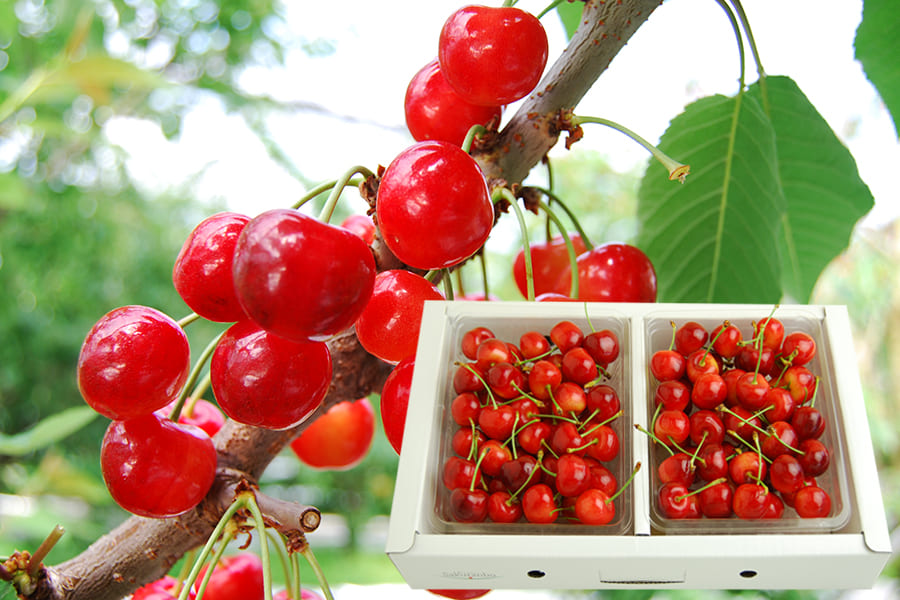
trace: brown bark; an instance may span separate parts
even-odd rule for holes
[[[274,456],[302,431],[305,425],[284,431],[271,431],[228,422],[215,438],[219,457],[220,479],[207,498],[198,508],[180,517],[162,520],[132,517],[98,540],[76,558],[41,571],[44,576],[30,600],[110,600],[123,597],[141,585],[161,577],[186,552],[203,544],[231,498],[234,488],[226,483],[229,478],[242,477],[252,483],[260,477]],[[501,178],[511,183],[521,181],[555,144],[559,135],[553,123],[559,110],[573,109],[619,51],[660,2],[656,0],[587,0],[581,25],[566,49],[500,134],[496,145],[481,152],[477,157],[488,178]],[[324,405],[307,423],[333,404],[379,391],[389,371],[389,366],[365,353],[351,331],[330,343],[334,361],[334,380]],[[380,246],[375,249],[379,268],[394,268],[397,262]],[[285,506],[272,504],[280,523],[285,519]]]

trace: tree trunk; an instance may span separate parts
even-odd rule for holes
[[[160,578],[188,551],[204,544],[219,518],[232,499],[234,488],[228,481],[238,478],[255,483],[271,461],[306,425],[283,431],[271,431],[228,422],[214,439],[219,456],[219,477],[208,497],[195,509],[177,518],[163,519],[130,518],[71,560],[42,570],[42,578],[30,600],[111,600],[123,597],[141,585]],[[587,0],[585,5],[582,22],[567,48],[550,68],[534,93],[527,98],[491,147],[479,151],[476,156],[488,179],[503,179],[510,183],[520,182],[555,144],[560,133],[555,124],[559,111],[573,109],[633,34],[659,4],[660,0]],[[336,403],[380,391],[390,367],[364,351],[350,331],[330,342],[334,363],[334,378],[323,407],[307,423]],[[380,269],[393,264],[391,257],[377,256]]]

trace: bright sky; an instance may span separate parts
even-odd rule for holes
[[[339,3],[288,3],[285,27],[277,33],[298,41],[283,71],[255,70],[246,73],[242,83],[251,91],[294,103],[318,105],[328,111],[294,111],[272,121],[276,139],[303,175],[316,182],[335,178],[357,163],[375,169],[412,142],[403,121],[403,98],[409,78],[437,53],[437,36],[446,17],[462,4],[456,0],[394,1],[389,6],[364,0],[346,0]],[[873,224],[900,216],[900,193],[891,176],[900,161],[900,145],[888,115],[854,59],[852,42],[861,14],[860,0],[793,0],[789,2],[748,2],[746,8],[767,73],[791,75],[855,155],[861,173],[878,203],[868,221]],[[734,93],[739,72],[735,39],[724,13],[713,0],[669,0],[659,7],[578,107],[579,114],[612,118],[655,142],[687,102],[711,93]],[[236,116],[226,114],[222,106],[210,100],[191,114],[178,144],[167,142],[152,124],[121,120],[109,127],[109,136],[133,154],[132,170],[147,182],[183,181],[205,168],[196,189],[203,198],[224,198],[230,207],[252,215],[271,207],[288,205],[304,191],[301,186],[266,156],[266,151]],[[625,170],[647,161],[645,151],[617,132],[595,127],[574,149],[596,149],[606,154],[614,165]],[[543,19],[551,41],[551,61],[563,47],[563,30],[553,14]],[[309,56],[300,45],[314,42],[334,50],[323,55]],[[518,6],[538,13],[544,1],[522,0]],[[748,65],[748,80],[755,80],[755,66]]]

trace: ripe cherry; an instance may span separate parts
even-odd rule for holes
[[[762,518],[766,511],[769,493],[766,487],[760,484],[754,483],[741,483],[735,490],[733,500],[733,510],[735,515],[740,518],[747,519],[757,519]]]
[[[503,399],[511,399],[519,397],[526,386],[525,381],[525,376],[520,369],[507,362],[498,362],[489,368],[486,373],[486,381],[494,394]]]
[[[695,445],[706,444],[718,444],[724,441],[725,433],[724,425],[719,413],[713,410],[705,409],[701,409],[691,413],[689,417],[690,423],[690,439]]]
[[[177,397],[186,381],[190,368],[190,347],[184,331],[172,318],[157,310],[149,307],[132,305],[113,309],[98,320],[87,334],[80,351],[77,364],[77,383],[83,398],[97,412],[111,419],[125,419],[149,414],[165,406]]]
[[[466,331],[463,335],[460,343],[460,347],[466,357],[471,360],[475,360],[477,349],[481,342],[487,339],[496,337],[492,331],[486,327],[478,326]]]
[[[246,314],[265,330],[291,340],[324,339],[351,326],[369,301],[375,280],[375,262],[369,246],[358,236],[342,228],[325,223],[292,209],[271,209],[253,218],[244,228],[237,242],[234,256],[233,273],[238,299]]]
[[[787,368],[781,377],[781,381],[786,385],[797,406],[809,403],[815,396],[819,379],[805,366],[791,366]]]
[[[201,398],[199,398],[191,402],[185,404],[178,417],[178,423],[192,425],[204,430],[211,438],[217,433],[224,423],[226,418],[217,405]],[[157,412],[161,417],[167,418],[178,401],[174,401]]]
[[[235,250],[239,236],[251,217],[233,212],[220,212],[201,221],[191,232],[177,255],[173,269],[173,283],[178,294],[191,309],[203,318],[217,322],[229,322],[244,319],[245,315],[236,295],[232,268]]]
[[[827,448],[820,440],[811,438],[800,441],[799,448],[801,453],[798,459],[804,470],[805,474],[812,477],[816,477],[823,474],[827,470],[830,463],[830,453]]]
[[[533,364],[528,376],[528,381],[529,389],[532,395],[539,400],[548,400],[552,395],[554,390],[562,383],[562,373],[559,367],[547,360],[539,360]]]
[[[732,506],[734,493],[734,489],[727,481],[721,480],[722,481],[711,482],[711,485],[705,486],[698,492],[698,497],[700,509],[704,516],[711,518],[724,518],[729,517],[732,513]]]
[[[658,507],[664,516],[671,519],[691,519],[700,518],[702,515],[699,502],[697,495],[691,493],[688,487],[681,483],[675,482],[671,482],[660,486],[657,496]]]
[[[554,292],[561,272],[569,264],[569,257],[564,238],[560,235],[549,241],[530,244],[533,276],[534,291],[535,297]],[[523,297],[527,297],[527,286],[525,264],[525,248],[519,250],[514,260],[513,267],[513,274],[516,285]],[[580,235],[569,235],[577,257],[588,250]]]
[[[588,489],[591,483],[591,475],[590,468],[587,462],[583,457],[572,454],[567,454],[560,456],[557,465],[556,488],[558,492],[564,496],[575,497]]]
[[[621,410],[621,403],[618,395],[614,387],[605,384],[601,384],[590,388],[586,395],[586,409],[590,414],[594,414],[594,418],[601,422],[612,418]]]
[[[714,409],[724,402],[727,396],[727,385],[722,376],[717,373],[704,373],[695,380],[691,392],[691,399],[695,407],[702,409]]]
[[[654,435],[665,444],[680,444],[686,440],[690,433],[690,422],[689,418],[685,412],[677,410],[662,410],[655,419],[653,431]]]
[[[594,248],[578,256],[577,261],[579,281],[579,299],[587,301],[612,302],[655,302],[657,293],[657,281],[654,267],[643,251],[633,246],[622,243],[610,242]],[[571,276],[571,266],[566,266],[561,273],[554,291],[568,296]]]
[[[552,349],[549,341],[546,336],[536,331],[530,331],[522,334],[518,343],[524,359],[533,359],[546,354]]]
[[[132,600],[176,600],[178,596],[178,592],[180,583],[178,579],[170,575],[166,575],[161,578],[153,582],[147,584],[135,590],[132,596]],[[188,600],[194,600],[196,594],[192,588],[188,593]]]
[[[313,422],[296,438],[291,442],[290,447],[302,462],[314,468],[333,470],[345,470],[355,467],[366,457],[374,437],[374,413],[372,405],[366,396],[354,401],[345,401],[335,404]]]
[[[474,104],[461,97],[449,84],[441,71],[439,61],[435,57],[415,74],[407,86],[404,102],[405,119],[409,132],[416,141],[437,140],[461,146],[470,128],[476,125],[487,126],[491,121],[499,122],[502,112],[502,106],[486,106]]]
[[[471,392],[464,392],[457,395],[451,403],[451,416],[456,424],[464,427],[468,427],[473,423],[477,423],[477,418],[481,408],[481,404],[478,396]]]
[[[582,344],[584,348],[590,355],[596,363],[605,368],[619,357],[619,345],[618,336],[613,332],[607,329],[596,331],[586,334]]]
[[[523,514],[522,506],[518,499],[512,497],[510,493],[504,490],[500,490],[492,493],[488,499],[488,516],[491,521],[501,523],[512,523],[520,520]]]
[[[580,327],[571,321],[566,320],[557,323],[551,328],[550,335],[551,340],[563,354],[573,348],[580,346],[583,342],[584,338],[584,334]]]
[[[564,353],[562,361],[562,371],[563,377],[567,380],[584,386],[584,385],[597,379],[599,372],[596,363],[590,354],[582,347],[577,347],[571,349]]]
[[[486,491],[478,488],[472,489],[461,487],[451,490],[449,501],[451,514],[456,521],[467,523],[479,522],[484,521],[488,513],[488,495]]]
[[[440,269],[456,265],[471,256],[484,245],[493,227],[494,211],[485,178],[478,164],[458,146],[438,141],[417,142],[396,156],[381,176],[376,202],[376,218],[386,245],[404,264],[420,269]]]
[[[370,299],[356,320],[356,332],[361,345],[369,352],[387,362],[395,364],[416,353],[424,303],[429,300],[443,300],[444,296],[433,284],[420,275],[404,270],[388,270],[378,274],[375,278]]]
[[[722,358],[728,360],[733,359],[738,353],[742,339],[742,333],[739,328],[727,321],[714,328],[710,335],[713,351]]]
[[[510,436],[517,421],[517,415],[515,410],[509,405],[489,405],[482,409],[479,413],[478,422],[480,429],[490,438],[503,441]]]
[[[821,518],[826,517],[830,514],[832,502],[830,496],[821,488],[817,486],[804,486],[795,493],[793,498],[794,508],[799,516],[803,518]]]
[[[791,418],[791,423],[801,440],[810,439],[818,439],[824,431],[826,426],[826,420],[823,414],[813,406],[806,405],[795,408],[794,413]]]
[[[683,452],[677,452],[660,462],[657,468],[658,477],[660,482],[664,483],[676,482],[688,487],[694,482],[695,476],[695,464],[687,454]]]
[[[591,525],[605,525],[612,521],[615,515],[615,505],[604,491],[598,489],[592,488],[581,493],[576,499],[574,508],[576,517],[580,522]]]
[[[695,382],[702,374],[709,373],[720,373],[720,366],[718,360],[712,353],[705,349],[701,349],[693,352],[686,357],[685,366],[685,374],[691,382]]]
[[[398,455],[401,451],[412,379],[415,366],[415,355],[411,355],[396,365],[387,378],[382,389],[380,404],[380,412],[384,431],[389,442]]]
[[[816,344],[814,339],[809,334],[800,331],[796,331],[787,334],[783,340],[781,350],[782,358],[786,361],[793,365],[802,366],[810,362],[816,353]]]
[[[367,215],[359,214],[350,214],[341,222],[340,227],[349,231],[360,237],[367,245],[371,245],[374,241],[376,233],[376,227],[371,217]]]
[[[784,325],[779,319],[772,317],[766,317],[753,324],[753,334],[755,339],[761,337],[762,339],[762,347],[776,351],[780,349],[785,335],[785,329]]]
[[[543,524],[556,522],[558,515],[558,506],[555,499],[553,490],[547,485],[543,483],[537,483],[527,488],[522,496],[522,505],[525,518],[530,522]]]
[[[506,105],[525,96],[537,86],[546,64],[549,50],[547,35],[541,23],[534,15],[515,7],[494,7],[471,5],[459,9],[448,17],[441,30],[438,43],[438,55],[441,69],[448,82],[461,97],[472,103],[490,106]]]
[[[674,345],[674,349],[686,357],[697,350],[703,348],[709,338],[709,334],[705,327],[694,321],[688,321],[677,328],[675,332]]]
[[[203,599],[214,600],[263,600],[265,593],[264,589],[263,566],[261,558],[253,553],[246,552],[222,558],[215,567],[203,595]],[[194,590],[199,592],[199,586],[208,567],[204,567],[194,586]]]
[[[178,424],[155,413],[124,420],[114,420],[110,423],[102,440],[100,461],[103,478],[111,495],[118,505],[131,513],[145,517],[164,518],[181,514],[195,507],[209,491],[215,477],[217,455],[211,439],[203,430],[189,425]]]
[[[691,400],[691,388],[684,383],[678,380],[665,380],[660,383],[656,390],[654,395],[655,405],[661,405],[663,410],[676,410],[685,411]]]
[[[210,371],[212,388],[220,407],[226,415],[240,423],[277,430],[289,428],[299,424],[320,406],[331,382],[332,364],[329,349],[323,341],[292,341],[263,330],[254,321],[246,320],[232,325],[219,340],[210,362]]]
[[[788,494],[795,492],[803,486],[805,477],[802,465],[793,455],[787,454],[783,454],[773,459],[770,469],[770,480],[771,484],[777,491]]]

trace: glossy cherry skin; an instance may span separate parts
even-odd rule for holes
[[[477,488],[473,489],[459,487],[452,490],[449,497],[450,511],[453,517],[457,521],[466,523],[479,522],[484,521],[487,516],[488,508],[488,499],[489,495],[482,489]]]
[[[357,235],[343,228],[324,223],[293,209],[271,209],[255,217],[246,225],[237,242],[233,265],[233,273],[238,299],[246,314],[265,330],[293,341],[322,340],[351,326],[367,304],[372,293],[375,277],[375,262],[369,246]]]
[[[330,353],[324,342],[310,341],[291,341],[263,330],[252,321],[246,320],[232,325],[224,334],[214,350],[210,364],[211,385],[219,405],[227,416],[241,423],[276,430],[290,428],[302,422],[320,406],[331,382],[332,364]]]
[[[637,247],[623,243],[612,242],[597,246],[577,257],[579,281],[579,299],[587,301],[612,302],[655,302],[657,294],[657,280],[655,270],[649,258]],[[572,268],[565,266],[553,291],[568,296]]]
[[[203,318],[216,322],[231,322],[243,319],[245,315],[236,295],[232,267],[235,250],[239,236],[251,217],[233,212],[221,212],[204,219],[190,233],[176,258],[173,270],[173,283],[178,294],[191,309]]]
[[[560,234],[549,241],[531,243],[530,246],[535,296],[554,292],[562,270],[571,263],[564,239]],[[523,297],[527,297],[527,287],[525,263],[525,251],[523,247],[516,255],[513,265],[513,274],[516,285]],[[569,235],[576,257],[587,251],[587,247],[580,235]]]
[[[387,362],[395,364],[416,353],[424,303],[429,300],[443,300],[444,296],[433,284],[420,275],[404,270],[389,270],[379,273],[376,277],[370,299],[356,321],[356,333],[361,344],[369,352]]]
[[[382,389],[380,404],[380,412],[384,431],[389,442],[398,455],[401,451],[413,373],[415,366],[415,355],[411,355],[396,365],[387,378]]]
[[[817,486],[806,486],[798,490],[793,497],[794,508],[799,516],[803,518],[819,518],[826,517],[830,514],[832,502],[830,496],[821,488]]]
[[[367,215],[359,214],[351,214],[344,219],[339,226],[359,236],[367,245],[371,245],[374,241],[376,233],[376,227],[372,218]]]
[[[254,553],[246,552],[222,558],[215,567],[203,595],[203,599],[214,600],[261,600],[265,597],[262,559]],[[204,566],[194,587],[195,591],[199,590],[200,581],[208,568]]]
[[[670,482],[661,486],[657,494],[658,507],[665,517],[673,519],[693,519],[702,517],[699,500],[696,494],[690,494],[688,487],[681,483],[675,482]]]
[[[383,173],[376,198],[376,218],[386,245],[400,261],[412,267],[425,270],[451,267],[468,258],[483,246],[490,234],[494,220],[494,210],[484,175],[476,162],[458,146],[438,141],[417,142],[396,156]]]
[[[110,423],[102,440],[100,461],[103,478],[112,497],[120,507],[139,516],[161,518],[179,515],[195,507],[209,491],[215,477],[217,455],[211,439],[203,430],[189,425],[177,424],[156,414],[151,414],[126,420],[115,420]]]
[[[166,575],[155,581],[138,588],[131,597],[131,600],[176,600],[178,596],[178,591],[180,584],[178,579],[170,575]],[[195,600],[196,594],[192,588],[188,593],[188,600]]]
[[[226,418],[217,405],[201,398],[196,400],[190,406],[186,403],[179,415],[178,423],[192,425],[203,430],[211,437],[215,435],[224,424]],[[163,418],[168,418],[177,401],[173,402],[156,412]]]
[[[654,352],[650,360],[649,366],[651,373],[657,381],[663,382],[680,380],[683,376],[686,368],[686,361],[683,355],[676,351],[671,349],[665,349]]]
[[[522,505],[525,518],[532,523],[552,523],[556,521],[558,517],[557,506],[553,490],[551,487],[543,483],[539,483],[531,486],[526,489],[522,496]]]
[[[476,125],[486,126],[493,121],[499,123],[502,113],[502,106],[487,106],[470,103],[460,96],[449,84],[441,71],[439,62],[436,57],[419,70],[413,77],[407,86],[404,102],[405,117],[408,130],[416,141],[437,140],[461,146],[470,128]]]
[[[604,525],[609,523],[615,516],[615,504],[611,501],[606,493],[598,489],[588,489],[579,495],[575,502],[575,514],[579,521],[586,524],[593,525]]]
[[[488,516],[493,522],[506,523],[516,522],[522,517],[523,513],[520,502],[516,499],[512,498],[510,493],[504,490],[500,490],[492,493],[488,500]]]
[[[355,467],[365,458],[373,441],[375,420],[372,406],[367,396],[354,401],[345,401],[335,404],[303,430],[301,434],[291,442],[290,446],[292,450],[303,463],[315,468],[331,470],[345,470]]]
[[[768,491],[764,486],[753,483],[743,483],[736,487],[733,498],[733,509],[736,516],[746,519],[755,519],[762,518],[766,511],[768,500]]]
[[[688,321],[677,328],[675,332],[674,341],[674,349],[684,356],[688,356],[695,351],[703,348],[709,338],[709,333],[702,325],[694,321]]]
[[[438,56],[443,75],[460,96],[472,103],[491,106],[508,104],[527,95],[537,86],[547,61],[549,50],[547,35],[541,23],[534,15],[515,7],[494,7],[471,5],[460,8],[448,17],[441,30],[438,42]]]
[[[471,360],[477,359],[477,348],[484,340],[496,337],[492,330],[482,326],[478,326],[466,331],[463,335],[460,343],[460,347],[466,357]]]
[[[783,339],[781,351],[782,355],[785,360],[789,360],[792,365],[802,366],[810,362],[816,354],[816,344],[814,339],[807,333],[798,331],[789,333]]]
[[[157,310],[146,306],[130,305],[114,309],[99,319],[87,334],[80,351],[77,364],[77,383],[83,398],[97,412],[111,419],[125,419],[149,414],[165,406],[177,397],[186,381],[190,368],[190,347],[184,331],[172,318]]]

